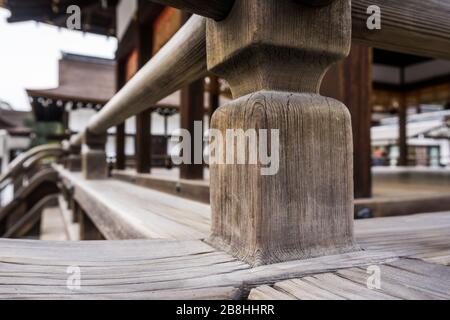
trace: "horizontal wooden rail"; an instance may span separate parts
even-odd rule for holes
[[[136,75],[88,124],[88,130],[96,134],[104,133],[107,129],[148,108],[175,91],[206,74],[207,70],[206,61],[206,19],[195,15],[153,59],[142,68]],[[379,48],[437,58],[450,59],[450,20],[448,16],[450,9],[450,2],[444,1],[434,1],[410,0],[406,2],[389,0],[352,0],[353,41]],[[219,20],[227,16],[234,0],[151,0],[156,2],[172,6]],[[367,21],[370,15],[366,11],[370,5],[378,5],[381,10],[381,30],[368,30]],[[82,141],[82,134],[73,137],[71,141],[72,145],[80,145]],[[311,3],[315,1],[304,0]]]
[[[450,59],[450,1],[431,0],[427,1],[419,0],[352,0],[353,36],[353,40],[373,47],[437,58]],[[163,4],[174,7],[217,20],[221,20],[227,17],[235,0],[150,0]],[[367,21],[370,15],[366,11],[372,4],[381,8],[381,30],[368,30]],[[322,5],[332,1],[326,0],[292,0],[302,4],[317,5]]]
[[[417,0],[352,0],[352,7],[353,31],[353,40],[366,45],[389,50],[435,58],[450,59],[450,1],[428,0],[429,1]],[[367,8],[372,5],[377,5],[381,10],[381,30],[369,30],[367,27]]]
[[[205,76],[207,72],[206,61],[206,19],[199,16],[193,16],[165,46],[114,96],[101,111],[94,116],[88,124],[87,130],[95,134],[102,134],[112,127],[122,122],[130,117],[147,109],[172,93],[194,81]],[[80,145],[82,141],[82,134],[73,137],[71,141],[72,145]]]

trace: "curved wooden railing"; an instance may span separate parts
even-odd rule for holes
[[[0,180],[0,185],[2,190],[8,181],[9,180],[14,179],[16,175],[24,173],[27,169],[31,167],[36,163],[44,158],[49,157],[57,157],[61,156],[66,153],[66,152],[62,146],[58,144],[49,144],[35,147],[21,154],[12,161],[9,165],[6,172],[1,175]]]

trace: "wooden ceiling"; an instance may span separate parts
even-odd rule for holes
[[[60,27],[65,28],[68,15],[65,10],[71,5],[78,5],[81,9],[82,31],[87,32],[111,36],[115,36],[116,26],[116,7],[119,0],[0,0],[0,6],[4,7],[11,11],[11,16],[7,19],[10,23],[26,21],[30,20],[40,22],[46,23]]]

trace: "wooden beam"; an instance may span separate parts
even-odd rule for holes
[[[381,48],[389,50],[429,57],[446,59],[450,59],[450,19],[448,18],[450,10],[450,1],[433,1],[411,0],[406,1],[398,0],[352,0],[353,39],[358,42],[376,48]],[[368,6],[377,5],[381,10],[381,30],[369,30],[367,27],[367,20],[369,16],[367,13]]]
[[[257,154],[272,154],[270,169],[259,160],[255,163],[248,163],[252,153],[246,146],[233,152],[235,156],[230,162],[220,157],[210,163],[211,204],[212,212],[212,234],[207,242],[254,266],[323,255],[342,253],[356,250],[353,234],[353,215],[352,142],[351,121],[347,108],[339,101],[318,95],[321,79],[330,65],[344,58],[350,50],[351,35],[350,2],[346,0],[335,0],[329,6],[317,8],[300,6],[292,1],[266,0],[236,1],[228,19],[219,22],[207,20],[208,68],[229,82],[235,100],[221,107],[213,116],[211,127],[226,137],[229,130],[265,129],[270,140],[256,143]],[[238,143],[217,140],[218,149],[229,155]],[[237,155],[247,160],[245,164],[238,163]],[[259,139],[264,134],[258,131]]]
[[[150,0],[153,2],[177,8],[191,13],[200,15],[209,18],[216,20],[220,20],[225,19],[234,3],[234,0]]]
[[[432,1],[412,0],[405,1],[397,0],[352,0],[353,39],[368,46],[437,58],[450,59],[450,19],[447,18],[450,11],[450,1]],[[152,0],[152,1],[181,9],[193,13],[217,20],[224,20],[228,15],[235,0]],[[381,10],[381,30],[368,30],[367,21],[370,16],[367,12],[368,6],[377,5]],[[315,5],[324,6],[333,0],[294,0],[301,5]],[[422,45],[427,42],[427,46]]]

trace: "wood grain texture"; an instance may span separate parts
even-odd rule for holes
[[[450,282],[449,268],[434,262],[426,262],[415,259],[398,258],[397,254],[383,251],[397,246],[397,252],[408,253],[400,248],[409,247],[415,243],[415,251],[409,251],[414,257],[419,247],[430,253],[432,247],[423,245],[430,240],[430,231],[442,240],[433,247],[448,250],[450,237],[450,214],[446,212],[403,217],[372,219],[356,222],[356,231],[360,241],[367,239],[380,245],[374,249],[330,256],[287,262],[254,268],[197,240],[185,241],[151,240],[63,242],[12,240],[0,239],[0,299],[243,299],[249,295],[249,299],[448,299]],[[366,286],[368,265],[378,265],[381,269],[381,290],[368,290]],[[81,291],[72,291],[67,288],[67,266],[79,266],[81,270]]]
[[[207,37],[208,69],[227,80],[230,84],[234,98],[262,90],[318,93],[324,73],[331,64],[344,58],[350,50],[351,32],[350,1],[338,0],[325,8],[307,7],[296,4],[292,1],[282,1],[270,0],[262,2],[253,0],[241,0],[236,3],[227,18],[220,22],[209,20],[207,24]]]
[[[448,300],[450,296],[450,268],[431,264],[411,259],[401,259],[380,265],[381,285],[380,289],[369,289],[366,284],[370,275],[365,268],[352,268],[339,270],[335,273],[324,273],[297,279],[292,279],[276,283],[273,287],[263,286],[253,289],[249,296],[249,300],[290,300],[294,299],[303,300]]]
[[[448,59],[450,58],[450,19],[448,19],[450,12],[450,2],[446,1],[434,0],[425,1],[417,0],[400,1],[386,0],[352,0],[353,39],[365,45],[384,49],[429,57]],[[377,5],[381,10],[381,30],[369,30],[366,24],[368,17],[367,8],[372,5]]]
[[[257,265],[350,251],[355,249],[353,238],[352,138],[349,113],[345,106],[335,100],[312,94],[298,94],[263,91],[236,100],[218,109],[213,116],[212,127],[220,130],[224,136],[227,129],[279,129],[280,169],[274,176],[261,176],[261,165],[210,164],[211,179],[212,236],[209,241],[215,246],[228,252],[253,265]],[[230,151],[223,146],[225,155]]]
[[[450,4],[446,1],[433,0],[424,2],[420,0],[408,0],[407,2],[399,0],[352,0],[353,39],[368,46],[412,54],[446,59],[450,59],[450,22],[448,18],[450,11]],[[171,2],[172,6],[218,20],[226,19],[232,7],[233,0],[220,1],[152,0],[156,2],[165,3]],[[367,8],[372,5],[376,5],[381,8],[382,20],[382,30],[369,30],[366,25],[368,17]],[[330,0],[286,0],[297,2],[301,5],[315,5],[322,6],[330,3]],[[206,10],[215,10],[214,16],[210,16]]]
[[[388,255],[373,255],[369,252],[313,259],[251,269],[250,266],[224,253],[217,251],[200,241],[169,241],[165,240],[129,241],[98,241],[70,242],[22,241],[0,240],[0,299],[188,299],[243,299],[249,290],[264,283],[270,285],[277,281],[314,274],[323,270],[334,271],[355,266],[365,266],[372,263],[385,263],[394,260]],[[72,291],[67,288],[68,266],[79,266],[81,273],[81,290]]]

